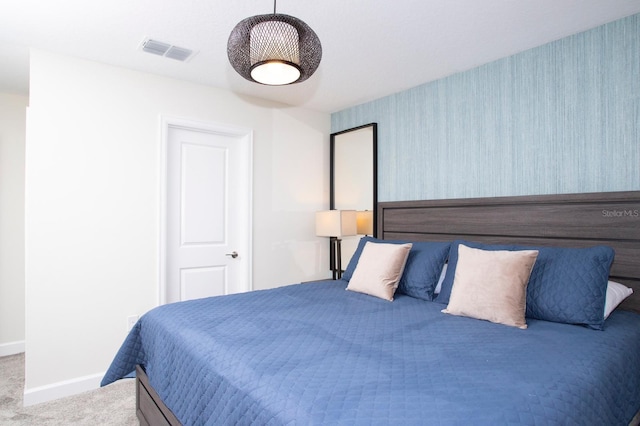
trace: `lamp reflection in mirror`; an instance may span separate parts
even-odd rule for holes
[[[345,236],[352,236],[357,234],[357,212],[354,210],[329,210],[325,211],[316,212],[316,236],[330,237],[330,268],[333,274],[333,279],[340,279],[342,275],[341,254],[341,238]]]
[[[356,218],[357,216],[357,235],[363,235],[367,236],[369,235],[373,235],[373,212],[368,210],[363,211],[357,211]]]

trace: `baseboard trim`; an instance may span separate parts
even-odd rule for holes
[[[8,356],[17,354],[25,352],[25,340],[21,341],[11,342],[0,344],[0,357]]]
[[[25,407],[81,393],[99,388],[104,373],[101,373],[77,378],[30,389],[25,389],[23,403]]]

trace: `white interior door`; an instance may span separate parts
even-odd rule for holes
[[[250,251],[251,227],[251,133],[214,127],[200,128],[167,124],[166,129],[166,185],[165,296],[161,303],[166,303],[247,291],[251,289],[251,255]]]

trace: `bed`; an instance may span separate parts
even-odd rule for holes
[[[607,193],[379,203],[378,210],[378,241],[362,241],[342,280],[307,283],[274,289],[165,305],[146,313],[127,337],[103,380],[103,386],[137,369],[138,415],[141,424],[434,424],[438,425],[461,424],[637,424],[640,407],[640,210],[640,192]],[[500,324],[454,312],[454,305],[464,299],[462,273],[476,256],[510,256],[517,252],[517,262],[529,267],[531,281],[524,289],[527,300],[526,324]],[[597,268],[577,279],[591,281],[606,268],[604,279],[614,281],[634,290],[604,321],[604,300],[595,304],[600,316],[594,316],[592,307],[560,311],[560,316],[542,320],[557,307],[532,304],[527,291],[545,282],[547,269],[572,270],[552,264],[541,273],[538,264],[575,255],[597,259]],[[345,288],[366,281],[372,248],[407,252],[407,241],[412,244],[404,261],[400,286],[391,301]],[[599,294],[579,296],[601,300],[600,287],[588,287]],[[610,249],[616,252],[611,264],[606,261]],[[453,261],[450,252],[455,245],[458,255]],[[444,274],[440,264],[450,259]],[[576,298],[565,294],[559,301]],[[540,301],[550,294],[543,290]],[[442,284],[435,294],[436,280]]]

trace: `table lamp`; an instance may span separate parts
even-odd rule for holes
[[[333,279],[340,279],[342,274],[341,257],[341,238],[344,236],[352,236],[357,234],[357,212],[354,210],[329,210],[325,211],[316,212],[316,236],[330,237],[330,268],[333,274]]]

